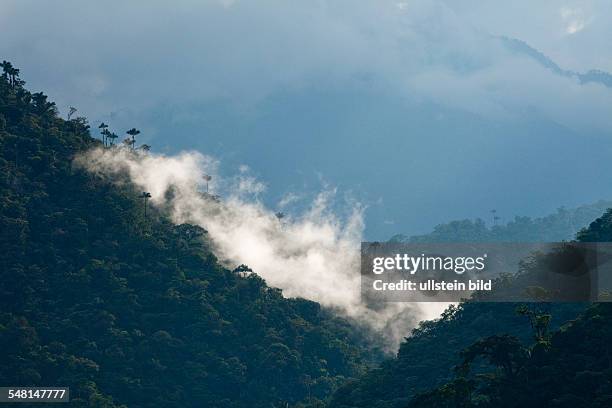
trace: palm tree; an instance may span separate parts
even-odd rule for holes
[[[209,183],[212,178],[211,176],[206,174],[206,175],[203,176],[203,178],[206,182],[206,193],[210,192],[209,191]]]
[[[151,146],[147,144],[144,144],[140,146],[140,149],[146,152],[150,151],[151,147]]]
[[[20,70],[13,67],[11,63],[5,60],[0,64],[3,69],[3,77],[9,81],[9,85],[13,86],[20,85],[24,82],[18,79],[19,74]]]
[[[3,69],[3,74],[2,76],[9,81],[9,84],[11,84],[11,75],[10,73],[12,72],[13,68],[12,64],[8,61],[4,60],[0,65]]]
[[[111,140],[110,141],[109,146],[114,146],[115,142],[114,142],[119,136],[113,132],[109,133],[111,134],[108,134],[107,138]]]
[[[143,198],[144,204],[144,214],[145,220],[147,217],[147,201],[150,197],[151,199],[151,194],[148,192],[142,192],[142,193],[139,198]]]
[[[101,133],[103,141],[104,146],[106,146],[109,133],[107,127],[108,129],[108,125],[103,122],[97,127],[100,129],[101,129]]]
[[[135,128],[129,129],[126,133],[131,136],[131,143],[128,144],[131,144],[131,149],[134,150],[135,150],[135,136],[141,133],[140,132],[140,131]]]
[[[278,212],[276,214],[275,212],[276,219],[277,217],[279,224],[279,226],[282,230],[283,226],[283,222],[282,221],[285,216],[286,215],[282,212]]]
[[[108,144],[111,133],[108,129],[104,129],[101,133],[102,133],[103,137],[104,146],[111,145],[109,144]]]

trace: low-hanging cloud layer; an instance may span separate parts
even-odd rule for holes
[[[373,310],[360,302],[359,248],[363,229],[363,213],[359,203],[348,203],[347,216],[339,216],[330,209],[330,201],[334,200],[334,190],[328,189],[318,193],[305,213],[278,218],[272,209],[267,209],[256,197],[264,190],[264,185],[248,174],[248,169],[242,167],[236,176],[222,180],[217,172],[218,160],[197,152],[185,152],[175,156],[135,153],[126,148],[105,149],[97,148],[78,158],[77,162],[93,173],[116,180],[118,175],[126,175],[139,188],[152,194],[152,204],[168,210],[175,223],[194,223],[208,230],[217,256],[230,267],[246,264],[273,286],[282,289],[285,296],[310,299],[366,325],[381,335],[388,347],[392,350],[419,320],[435,318],[447,304],[426,304],[388,303]],[[221,200],[212,200],[209,195],[202,193],[207,189],[205,175],[212,175],[208,188],[215,192],[222,192]]]
[[[494,36],[508,36],[527,41],[567,69],[584,72],[590,69],[612,70],[612,51],[609,44],[612,5],[602,0],[493,3],[482,1],[457,2],[441,0],[379,1],[322,1],[305,2],[221,0],[166,2],[104,2],[93,4],[65,0],[45,3],[21,0],[3,2],[0,6],[0,26],[4,27],[0,53],[14,62],[33,83],[49,92],[63,110],[73,104],[92,120],[108,120],[111,115],[129,120],[150,109],[206,101],[229,100],[239,109],[247,109],[273,93],[312,87],[353,89],[372,88],[418,100],[425,100],[486,116],[508,118],[530,107],[572,129],[587,127],[612,130],[612,120],[606,109],[612,105],[612,92],[599,84],[580,85],[576,79],[559,77],[531,59],[508,51]]]

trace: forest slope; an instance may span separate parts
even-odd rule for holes
[[[301,299],[285,299],[279,289],[269,287],[255,274],[245,275],[222,267],[209,249],[204,229],[190,225],[172,225],[162,212],[149,210],[145,217],[141,194],[128,185],[119,188],[72,165],[76,154],[101,143],[90,136],[85,118],[61,119],[54,104],[41,93],[29,93],[12,65],[4,63],[5,73],[0,79],[0,297],[0,384],[27,386],[70,386],[72,406],[116,407],[281,407],[324,398],[339,384],[362,371],[363,361],[356,332],[345,321],[333,317],[316,303]]]

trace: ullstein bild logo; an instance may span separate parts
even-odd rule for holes
[[[444,243],[424,244],[363,242],[361,249],[361,291],[364,302],[431,301],[455,302],[464,299],[489,302],[518,301],[611,301],[612,243]]]

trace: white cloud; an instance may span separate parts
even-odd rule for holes
[[[175,156],[134,154],[125,149],[104,150],[96,149],[78,158],[77,162],[91,171],[115,180],[117,174],[126,174],[139,188],[152,193],[151,204],[170,210],[173,220],[177,223],[192,223],[200,225],[208,231],[218,258],[229,262],[229,268],[246,263],[272,286],[281,288],[287,297],[301,297],[316,301],[366,325],[378,332],[390,348],[395,348],[420,319],[434,318],[445,308],[446,304],[389,303],[375,310],[362,305],[360,297],[359,249],[362,238],[363,220],[362,206],[351,202],[347,217],[340,217],[331,210],[331,203],[335,198],[335,191],[327,189],[319,193],[304,213],[294,215],[281,224],[272,211],[258,201],[245,196],[233,179],[225,180],[217,173],[219,161],[196,152],[185,152]],[[203,174],[212,175],[223,198],[220,203],[203,196]],[[166,194],[172,188],[173,195]]]
[[[573,8],[565,6],[560,9],[560,14],[563,20],[566,25],[565,32],[568,34],[575,34],[583,30],[587,25],[587,21],[585,17],[582,9],[578,8]]]
[[[278,203],[278,208],[283,209],[299,201],[302,197],[298,194],[291,192],[285,193]]]

